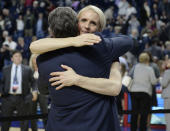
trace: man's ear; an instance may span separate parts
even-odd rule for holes
[[[51,29],[50,26],[48,29],[50,37],[53,38],[54,38],[54,34]]]

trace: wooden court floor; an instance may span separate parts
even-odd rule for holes
[[[11,127],[9,131],[20,131],[20,128],[15,127]],[[126,127],[122,127],[121,130],[122,131],[130,131],[130,129]],[[164,129],[152,129],[149,131],[167,131]],[[38,129],[38,131],[46,131],[43,129]],[[29,131],[32,131],[30,128]],[[1,130],[1,129],[0,128],[0,130]]]
[[[20,128],[11,127],[9,131],[20,131]],[[46,131],[43,129],[38,129],[38,131]],[[29,131],[32,131],[30,128]]]

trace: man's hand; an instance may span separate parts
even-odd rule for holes
[[[37,91],[33,91],[32,93],[32,97],[33,95],[32,101],[36,101],[38,97],[38,95]]]
[[[89,45],[93,45],[98,43],[102,40],[101,39],[99,36],[92,34],[83,34],[76,37],[73,37],[73,41],[71,41],[73,46],[75,47],[79,47]]]
[[[58,90],[66,86],[70,86],[75,85],[79,78],[79,75],[77,74],[76,73],[72,68],[65,65],[61,65],[62,68],[66,70],[67,71],[61,72],[52,72],[50,75],[53,77],[49,79],[49,82],[51,82],[51,86],[57,86],[59,87],[56,87],[56,90]]]

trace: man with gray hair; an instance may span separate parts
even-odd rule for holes
[[[59,7],[57,8],[50,13],[48,19],[50,30],[53,32],[51,32],[53,37],[58,38],[73,37],[78,35],[79,33],[77,21],[77,16],[76,12],[75,12],[68,7],[63,7],[65,8]]]

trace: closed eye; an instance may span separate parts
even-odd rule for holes
[[[82,22],[86,22],[88,20],[84,18],[85,19],[81,19]]]
[[[91,21],[91,24],[96,25],[98,24],[94,21]]]

